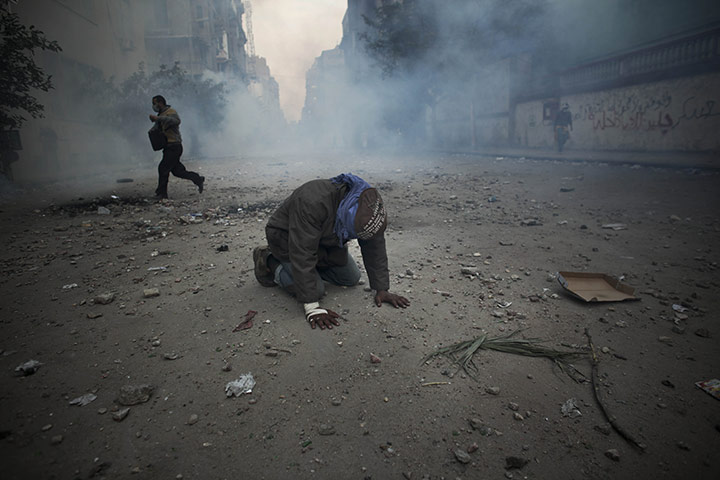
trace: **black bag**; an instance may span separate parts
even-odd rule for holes
[[[163,149],[167,144],[167,139],[165,135],[161,129],[157,128],[151,128],[148,133],[151,145],[154,151],[158,151]]]

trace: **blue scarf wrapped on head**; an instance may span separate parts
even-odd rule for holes
[[[346,184],[348,187],[348,192],[339,205],[336,216],[334,231],[340,240],[341,245],[352,239],[357,238],[354,226],[355,217],[358,207],[358,201],[361,193],[365,190],[372,187],[365,181],[361,178],[349,173],[345,174],[341,174],[331,179],[332,182],[338,184]]]

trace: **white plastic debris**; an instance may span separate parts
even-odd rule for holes
[[[77,283],[71,283],[73,284],[69,284],[63,285],[62,289],[64,290],[68,290],[79,287]]]
[[[94,401],[97,397],[96,395],[91,393],[87,393],[70,401],[69,404],[72,405],[84,406]]]
[[[236,380],[230,382],[226,385],[225,390],[227,397],[238,396],[251,393],[256,383],[251,373],[246,373],[248,374],[243,374]]]
[[[35,373],[43,363],[32,359],[18,366],[15,370],[16,374],[20,375],[25,376],[31,375]]]
[[[577,402],[575,398],[569,398],[561,407],[561,411],[563,416],[573,418],[575,418],[583,415],[577,406]]]

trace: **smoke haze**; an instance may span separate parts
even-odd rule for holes
[[[346,7],[346,2],[341,0],[252,0],[253,13],[252,20],[257,54],[267,58],[272,73],[280,85],[280,103],[288,121],[297,122],[300,118],[301,111],[305,98],[305,75],[316,57],[324,50],[333,48],[339,43],[342,36],[342,20]]]

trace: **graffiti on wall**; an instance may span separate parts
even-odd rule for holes
[[[574,121],[591,121],[594,130],[619,129],[633,131],[659,131],[662,135],[674,128],[675,122],[670,111],[673,101],[672,95],[667,91],[659,95],[641,98],[634,94],[623,96],[613,96],[594,103],[587,103],[579,107],[574,116]]]
[[[673,127],[674,128],[685,121],[692,120],[704,120],[713,117],[720,116],[720,110],[715,108],[716,104],[715,100],[706,100],[702,101],[694,96],[690,96],[682,103],[682,113]]]
[[[629,131],[639,131],[658,132],[663,135],[676,128],[681,124],[689,121],[704,120],[714,117],[720,117],[720,109],[714,99],[701,99],[695,96],[689,96],[679,103],[673,101],[673,97],[668,91],[659,95],[641,98],[633,93],[622,97],[618,95],[605,98],[593,103],[586,103],[570,109],[575,111],[573,118],[574,122],[590,121],[594,131],[613,129]]]

